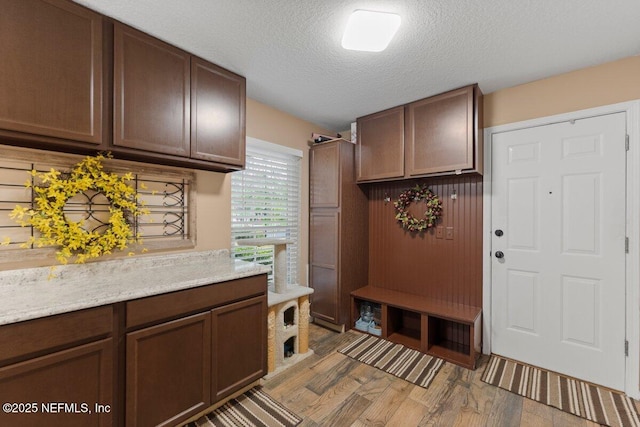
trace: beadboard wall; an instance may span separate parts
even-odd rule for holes
[[[369,285],[430,297],[450,302],[482,307],[482,177],[477,175],[462,175],[444,178],[379,183],[367,185],[369,204]],[[446,239],[446,232],[441,239],[436,238],[436,229],[431,229],[423,233],[412,233],[405,231],[395,219],[395,210],[393,204],[401,192],[418,183],[427,184],[443,203],[443,214],[436,225],[445,227],[453,227],[453,239]],[[415,217],[424,214],[424,206],[412,203],[408,209]],[[391,201],[384,201],[388,195]],[[455,199],[450,198],[455,194]]]

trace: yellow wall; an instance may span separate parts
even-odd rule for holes
[[[488,127],[600,106],[640,99],[640,56],[635,56],[608,63],[563,74],[487,94],[484,98],[484,128]]]
[[[300,284],[306,284],[306,266],[308,262],[308,151],[308,142],[312,132],[331,134],[333,133],[318,126],[251,99],[247,99],[246,126],[246,132],[247,136],[303,151],[302,166],[300,234],[299,249],[300,254],[298,276]],[[231,220],[230,195],[231,174],[224,174],[209,172],[197,171],[197,197],[196,201],[197,241],[196,250],[201,250],[229,248],[231,236],[230,225]]]

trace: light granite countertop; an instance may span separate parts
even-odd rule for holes
[[[270,267],[233,259],[226,249],[219,250],[130,258],[78,265],[57,266],[53,271],[54,278],[49,278],[52,272],[48,267],[0,271],[0,325],[6,324],[129,300],[266,273],[270,271]]]

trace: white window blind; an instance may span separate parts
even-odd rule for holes
[[[233,257],[273,267],[273,246],[250,246],[238,245],[238,241],[242,239],[271,238],[283,238],[294,242],[287,245],[287,279],[289,284],[297,283],[297,271],[300,201],[300,161],[302,152],[266,142],[248,138],[247,145],[245,170],[232,173],[232,192],[231,201],[232,217],[231,232]],[[271,274],[268,280],[272,281]]]

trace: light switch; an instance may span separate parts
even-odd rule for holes
[[[443,239],[444,233],[444,227],[442,226],[437,226],[436,229],[436,239]]]

